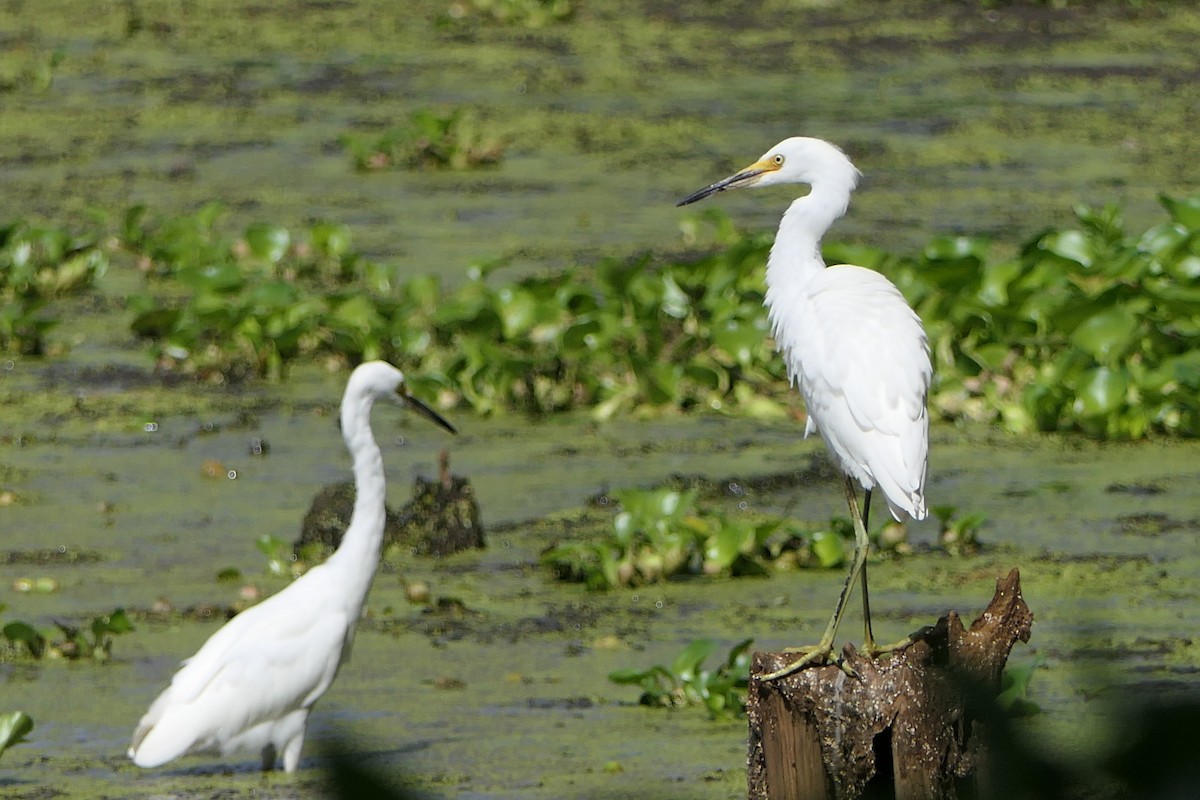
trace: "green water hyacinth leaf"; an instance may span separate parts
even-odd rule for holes
[[[511,256],[478,262],[449,287],[429,275],[401,281],[395,269],[369,261],[350,247],[347,229],[325,222],[287,235],[312,247],[285,247],[279,230],[257,229],[281,260],[271,264],[214,229],[215,211],[159,220],[141,209],[130,209],[112,253],[133,257],[148,283],[130,302],[132,328],[147,339],[156,368],[209,378],[282,378],[288,361],[348,363],[373,356],[411,364],[412,375],[429,374],[442,404],[460,403],[482,414],[589,409],[592,419],[705,409],[767,419],[794,416],[802,406],[771,343],[763,302],[763,269],[772,244],[770,231],[741,233],[720,213],[704,213],[686,221],[687,246],[699,248],[677,259],[648,255],[567,266],[558,272],[502,281],[494,270],[514,262]],[[986,238],[938,236],[911,256],[835,241],[824,246],[828,263],[859,263],[889,276],[923,320],[934,360],[929,412],[944,419],[998,422],[1013,431],[1072,430],[1107,438],[1140,436],[1152,431],[1200,435],[1200,391],[1165,366],[1200,347],[1200,231],[1195,224],[1200,196],[1162,203],[1172,217],[1138,234],[1124,231],[1119,206],[1077,207],[1077,229],[1043,231],[1000,260],[990,255]],[[45,298],[7,310],[35,279],[43,235],[22,224],[0,228],[0,268],[14,258],[25,267],[0,271],[0,282],[24,270],[0,309],[0,347],[36,349]],[[1098,425],[1096,369],[1127,364],[1131,387],[1114,407],[1115,423]],[[296,294],[289,310],[285,293],[267,303],[255,288],[285,276]],[[466,118],[423,114],[417,124],[437,133]],[[41,286],[67,285],[92,262],[73,259],[68,273]],[[69,259],[72,251],[56,232],[45,247]],[[1094,391],[1076,404],[1082,386]],[[429,140],[434,151],[447,143]]]
[[[349,229],[346,225],[331,223],[318,223],[311,228],[310,235],[312,246],[320,254],[328,258],[340,258],[350,252],[351,236]]]
[[[250,226],[245,233],[245,240],[252,254],[257,258],[274,264],[282,260],[291,244],[291,236],[287,229],[279,225],[263,223]]]
[[[1160,195],[1159,200],[1173,220],[1192,230],[1200,230],[1200,194],[1180,199],[1175,199],[1165,195]]]
[[[1137,245],[1139,250],[1167,263],[1172,262],[1191,241],[1192,235],[1190,231],[1181,224],[1174,222],[1166,222],[1148,229],[1139,240]]]
[[[662,312],[672,317],[679,319],[685,318],[689,314],[690,303],[687,295],[670,274],[663,274],[662,279],[662,290],[660,304]]]
[[[135,631],[134,626],[123,609],[119,608],[108,614],[98,616],[93,619],[90,626],[93,634],[98,640],[105,635],[117,635]]]
[[[822,567],[831,568],[839,565],[845,560],[845,551],[842,538],[832,531],[817,531],[812,534],[811,550],[817,558]]]
[[[1079,414],[1086,417],[1096,417],[1109,414],[1115,410],[1125,398],[1129,382],[1127,372],[1121,369],[1111,369],[1107,367],[1098,367],[1085,373],[1081,378],[1074,403],[1074,410]]]
[[[428,313],[436,309],[442,295],[441,283],[436,275],[421,275],[412,278],[404,284],[403,294],[407,301],[423,311]]]
[[[350,329],[365,335],[381,327],[383,322],[378,313],[377,308],[367,297],[360,295],[353,295],[338,304],[332,311],[331,320],[338,329]]]
[[[2,630],[4,637],[14,643],[24,644],[32,657],[36,659],[41,658],[45,651],[47,643],[45,637],[30,625],[22,621],[16,621],[6,624]]]
[[[623,669],[610,672],[608,680],[621,685],[639,685],[643,691],[638,701],[644,705],[656,707],[673,707],[693,705],[704,705],[711,719],[743,713],[749,676],[749,649],[753,640],[744,640],[733,647],[722,664],[713,669],[704,669],[704,661],[716,650],[716,642],[706,639],[692,641],[674,660],[669,668],[657,664],[645,669]]]
[[[1139,320],[1135,315],[1133,309],[1127,306],[1116,306],[1092,315],[1076,328],[1071,337],[1071,343],[1102,363],[1109,363],[1122,357],[1135,343],[1134,338],[1139,326]]]
[[[1007,305],[1009,301],[1009,286],[1022,274],[1022,267],[1019,261],[1012,260],[984,265],[981,284],[976,296],[985,306],[996,307]]]
[[[27,713],[20,711],[0,714],[0,756],[7,749],[26,740],[27,735],[32,732],[34,725],[32,719]]]
[[[1003,672],[1001,682],[1001,690],[995,700],[1000,709],[1012,716],[1029,716],[1041,713],[1040,707],[1034,702],[1028,699],[1030,685],[1034,672],[1044,664],[1044,657],[1039,654],[1033,661],[1019,665],[1009,664]]]
[[[181,270],[176,274],[181,282],[198,291],[217,293],[231,292],[240,289],[246,285],[247,279],[241,267],[234,263],[205,264],[205,265]]]
[[[987,246],[985,241],[976,238],[961,236],[955,237],[937,237],[925,246],[923,255],[930,260],[961,260],[968,259],[981,264],[987,255]]]
[[[759,324],[736,319],[729,319],[713,327],[712,336],[714,343],[734,358],[739,364],[748,365],[752,362],[755,352],[764,346],[766,332],[765,319]]]
[[[538,311],[538,303],[535,297],[529,292],[519,288],[506,287],[497,293],[498,311],[501,320],[504,336],[509,339],[514,338],[527,331],[536,323]]]
[[[716,648],[716,642],[709,639],[693,640],[676,658],[669,670],[682,681],[693,681],[700,671],[700,667],[704,661]]]
[[[1038,245],[1041,249],[1065,259],[1073,261],[1086,268],[1090,268],[1095,262],[1095,253],[1091,242],[1082,231],[1065,230],[1050,233],[1043,236]]]
[[[983,367],[990,370],[1000,370],[1011,353],[1011,347],[1003,343],[991,343],[974,348],[971,352],[973,358]]]
[[[713,571],[730,567],[741,553],[746,539],[747,531],[732,523],[727,523],[708,539],[704,554],[706,570],[713,569]]]
[[[271,310],[286,310],[301,302],[303,298],[302,290],[294,283],[284,280],[270,280],[258,284],[250,289],[247,295],[247,305],[260,307]]]

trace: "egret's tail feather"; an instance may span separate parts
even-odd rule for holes
[[[161,766],[172,761],[188,752],[193,743],[189,736],[185,739],[172,735],[156,726],[143,729],[139,728],[128,751],[128,755],[135,765],[144,768],[151,768]]]

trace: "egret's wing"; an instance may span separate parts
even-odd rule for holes
[[[343,648],[353,624],[344,603],[333,602],[323,574],[315,569],[280,593],[238,615],[217,632],[176,674],[170,686],[155,700],[135,731],[131,754],[140,766],[157,766],[189,751],[217,746],[249,728],[315,702],[333,681],[340,663]]]
[[[931,374],[927,340],[920,321],[894,286],[878,273],[861,268],[843,266],[827,268],[816,281],[812,302],[816,328],[812,362],[806,359],[804,368],[844,398],[859,425],[897,436],[924,413]]]
[[[189,702],[202,692],[216,675],[230,664],[250,654],[258,654],[266,648],[284,647],[290,642],[301,641],[316,619],[324,612],[339,606],[330,577],[319,566],[266,600],[241,612],[210,637],[193,656],[184,661],[181,668],[172,679],[171,690],[180,702]]]
[[[918,517],[924,517],[923,491],[927,460],[927,424],[926,401],[931,374],[927,340],[919,319],[892,283],[876,272],[851,265],[827,268],[811,280],[773,296],[772,313],[777,341],[804,396],[812,426],[820,431],[842,467],[865,486],[880,485],[895,513],[898,508]]]

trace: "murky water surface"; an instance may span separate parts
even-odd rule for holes
[[[656,484],[677,473],[738,480],[806,466],[820,445],[799,440],[798,425],[717,418],[616,422],[600,426],[576,417],[540,421],[459,419],[463,434],[454,441],[390,408],[379,408],[374,421],[385,446],[393,503],[404,502],[412,475],[434,471],[438,450],[449,446],[455,470],[471,477],[492,533],[488,550],[443,560],[403,559],[378,578],[352,662],[315,712],[307,765],[320,763],[312,748],[334,733],[352,735],[373,765],[411,771],[422,784],[446,782],[442,796],[504,797],[625,796],[733,797],[741,791],[744,724],[708,722],[698,710],[670,713],[636,707],[636,693],[606,683],[612,669],[669,661],[692,637],[713,637],[729,645],[749,634],[766,648],[815,640],[841,579],[840,571],[781,573],[764,580],[689,581],[601,595],[558,583],[535,565],[537,553],[563,529],[510,523],[574,508],[605,488]],[[1013,657],[1047,659],[1034,684],[1034,698],[1048,710],[1037,729],[1065,748],[1095,744],[1083,731],[1101,708],[1095,693],[1122,681],[1188,681],[1200,662],[1189,633],[1200,624],[1195,536],[1200,525],[1200,444],[1102,445],[1055,437],[1019,441],[978,431],[936,427],[929,494],[933,501],[987,514],[984,554],[956,559],[937,552],[879,563],[872,571],[880,636],[896,638],[954,607],[968,615],[985,605],[997,576],[1018,566],[1037,621],[1032,642]],[[0,565],[9,613],[48,626],[55,618],[84,618],[117,605],[145,609],[164,596],[177,607],[236,603],[238,585],[217,582],[217,570],[233,566],[264,589],[277,588],[253,542],[263,532],[291,540],[313,494],[349,470],[332,417],[340,378],[315,375],[297,382],[334,399],[260,410],[248,425],[233,412],[156,417],[153,433],[136,414],[123,433],[92,435],[83,420],[27,424],[5,454],[6,480],[21,500],[3,510],[7,551],[62,547],[100,553],[100,561],[69,566]],[[260,786],[248,762],[228,774],[212,758],[190,758],[169,769],[144,773],[126,765],[120,755],[134,722],[171,673],[216,627],[216,623],[147,621],[116,642],[114,662],[103,666],[59,663],[1,665],[6,691],[39,721],[33,740],[4,756],[14,789],[52,782],[78,793],[209,795],[221,787],[250,792]],[[819,520],[840,511],[837,485],[818,479],[808,486],[746,496],[749,506]],[[472,613],[463,620],[440,620],[404,599],[403,580],[427,580],[435,597],[458,597]],[[60,581],[58,593],[17,595],[6,589],[18,578],[45,575]],[[929,521],[912,527],[913,542],[932,544],[937,531]],[[268,457],[250,455],[253,436],[270,443]],[[271,794],[303,791],[292,784],[272,782]],[[208,478],[204,466],[213,460],[228,471]]]
[[[118,210],[135,201],[174,214],[215,198],[228,203],[230,222],[343,220],[372,257],[457,279],[471,259],[513,254],[519,270],[683,246],[673,201],[796,132],[826,136],[847,145],[868,178],[838,235],[901,249],[941,232],[991,233],[1009,247],[1049,223],[1066,223],[1072,202],[1126,201],[1132,224],[1150,223],[1158,191],[1181,193],[1198,185],[1197,108],[1186,78],[1200,61],[1200,14],[1184,4],[1086,11],[968,9],[921,3],[804,8],[804,4],[588,4],[569,25],[539,30],[437,26],[444,4],[282,4],[231,11],[225,3],[163,3],[98,16],[65,2],[0,6],[0,115],[0,219],[31,216],[73,225],[90,209]],[[708,721],[700,711],[649,711],[604,678],[611,669],[669,662],[691,638],[714,637],[727,646],[750,634],[763,649],[816,640],[842,578],[840,571],[781,573],[767,579],[687,581],[602,595],[554,582],[535,560],[563,527],[525,521],[575,511],[601,490],[658,484],[674,473],[734,481],[809,466],[821,445],[799,439],[800,426],[707,416],[594,424],[584,417],[480,419],[459,413],[456,439],[383,407],[374,416],[397,506],[447,447],[456,472],[470,476],[491,532],[488,550],[443,560],[401,559],[379,575],[351,663],[315,710],[302,774],[261,779],[251,763],[192,757],[162,770],[138,771],[122,755],[133,725],[176,666],[216,629],[217,622],[145,620],[115,643],[111,664],[0,662],[0,710],[21,706],[37,720],[32,740],[4,754],[0,793],[15,797],[293,797],[316,793],[322,744],[347,735],[367,765],[410,777],[427,797],[496,798],[638,797],[721,798],[744,796],[745,723]],[[117,301],[98,314],[81,300],[54,334],[71,347],[64,359],[0,364],[0,486],[15,502],[0,508],[0,554],[7,560],[51,547],[90,555],[77,564],[0,563],[4,619],[81,621],[118,606],[144,610],[163,597],[179,608],[236,603],[239,585],[215,580],[229,566],[266,591],[278,588],[254,542],[263,532],[291,540],[316,490],[349,474],[333,414],[345,377],[301,365],[286,384],[231,391],[158,385]],[[1107,446],[1059,436],[1015,440],[980,429],[934,426],[929,499],[987,515],[982,554],[955,559],[935,551],[872,566],[880,638],[895,638],[953,608],[968,616],[988,602],[996,577],[1018,566],[1036,619],[1033,640],[1014,659],[1045,658],[1032,697],[1046,710],[1029,728],[1052,746],[1078,752],[1103,740],[1104,698],[1126,682],[1169,687],[1192,682],[1198,668],[1200,444],[1167,442]],[[511,143],[502,167],[485,173],[354,173],[335,140],[348,129],[375,130],[437,104],[471,104]],[[820,521],[841,510],[838,486],[819,480],[744,497],[750,506]],[[722,205],[745,226],[772,226],[784,197],[730,196]],[[472,613],[443,619],[407,602],[402,581],[419,579]],[[66,55],[45,91],[23,82],[56,48]],[[99,293],[120,300],[141,278],[113,270]],[[16,593],[14,581],[44,576],[59,582],[56,593]],[[932,522],[912,526],[912,541],[931,545],[937,533]],[[266,457],[250,453],[254,437],[270,443]]]

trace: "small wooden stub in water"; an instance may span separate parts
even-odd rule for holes
[[[955,800],[961,796],[987,796],[986,737],[982,722],[971,714],[974,697],[994,698],[999,690],[1002,672],[1014,642],[1029,640],[1033,617],[1021,594],[1018,570],[999,580],[990,606],[966,629],[955,611],[914,635],[914,642],[902,650],[870,659],[847,644],[843,656],[854,677],[834,665],[812,666],[778,679],[763,681],[758,676],[776,671],[797,657],[793,654],[757,652],[753,655],[747,705],[749,723],[748,792],[749,800],[851,800],[864,797],[885,797],[900,800]]]

